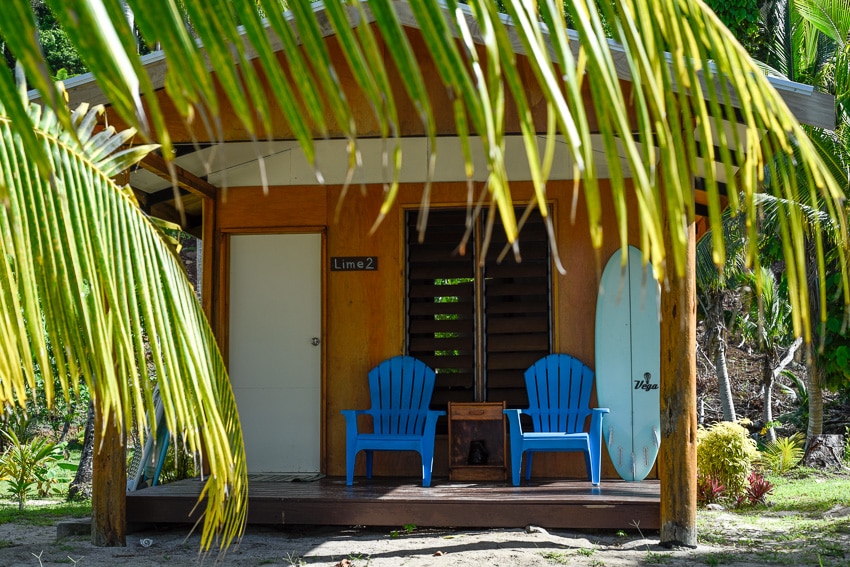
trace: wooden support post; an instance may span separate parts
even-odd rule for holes
[[[677,278],[672,267],[672,247],[667,239],[668,276],[669,284],[662,286],[661,299],[661,424],[661,441],[658,470],[661,486],[661,526],[660,539],[662,545],[695,547],[697,543],[696,522],[696,445],[697,441],[696,352],[695,224],[690,224],[688,231],[687,264],[685,278]],[[665,230],[665,238],[669,239],[670,230]]]
[[[117,547],[126,545],[126,491],[127,481],[124,436],[124,431],[117,426],[114,414],[104,416],[99,403],[95,400],[95,422],[94,451],[92,473],[92,526],[91,533],[93,545],[104,547]],[[104,429],[104,419],[108,420]]]

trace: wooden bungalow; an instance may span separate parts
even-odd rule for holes
[[[245,436],[249,472],[252,476],[250,522],[506,526],[534,523],[556,527],[627,527],[637,520],[643,529],[689,520],[675,517],[695,492],[695,311],[693,279],[665,292],[661,312],[672,313],[671,302],[683,301],[677,316],[662,318],[662,404],[664,433],[660,468],[644,483],[622,483],[605,454],[601,488],[591,489],[580,454],[542,454],[536,458],[532,483],[514,489],[499,470],[480,478],[456,473],[448,418],[438,425],[433,488],[422,489],[417,454],[381,453],[375,455],[375,480],[358,477],[353,488],[345,488],[345,422],[339,410],[369,407],[366,373],[378,362],[398,354],[412,354],[438,370],[432,407],[446,410],[449,403],[494,403],[521,408],[525,402],[522,371],[547,352],[569,353],[594,368],[594,313],[601,267],[618,246],[613,206],[604,206],[604,245],[598,254],[592,249],[584,200],[574,182],[571,158],[564,145],[558,151],[547,190],[564,275],[553,268],[547,235],[538,217],[532,217],[520,234],[521,263],[510,254],[499,260],[505,238],[497,223],[484,257],[479,259],[487,211],[475,216],[465,251],[458,249],[464,237],[467,202],[485,191],[486,169],[482,158],[471,181],[466,179],[450,103],[439,80],[427,80],[440,135],[433,148],[399,81],[394,82],[402,129],[403,162],[398,203],[372,233],[389,175],[382,156],[392,142],[383,141],[369,105],[358,92],[329,25],[325,40],[357,120],[363,164],[356,172],[347,196],[343,192],[348,160],[341,130],[316,143],[321,184],[282,116],[275,116],[266,141],[254,142],[225,107],[219,132],[188,131],[160,90],[178,152],[175,162],[183,212],[178,211],[171,179],[163,159],[151,155],[128,178],[144,209],[178,223],[203,240],[202,300],[229,365]],[[128,520],[184,522],[201,486],[185,482],[128,495]],[[516,207],[523,207],[533,195],[515,109],[509,104],[506,120],[508,167]],[[774,82],[801,122],[832,127],[832,99],[796,83]],[[416,231],[430,156],[436,150],[437,162],[424,241]],[[72,102],[104,102],[89,76],[67,81]],[[412,16],[403,23],[426,76],[436,74]],[[545,106],[531,81],[527,93],[540,131],[545,131]],[[167,62],[157,53],[146,58],[148,73],[162,86]],[[310,483],[274,482],[278,475],[325,474],[325,479]],[[699,173],[693,172],[698,214],[707,214]],[[517,47],[517,65],[531,77],[525,54]],[[599,152],[598,171],[605,187],[608,165]],[[269,189],[264,191],[258,157],[263,160]],[[722,168],[716,168],[721,181],[735,187]],[[628,91],[629,70],[623,67],[620,78]],[[586,106],[595,108],[589,92],[584,93]]]

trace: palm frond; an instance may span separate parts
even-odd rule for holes
[[[843,44],[848,41],[848,34],[850,34],[850,1],[846,0],[796,0],[795,6],[802,16],[820,32],[837,44]]]
[[[0,159],[4,165],[0,182],[8,194],[0,212],[0,255],[4,259],[0,284],[0,407],[26,406],[27,386],[34,389],[36,376],[42,375],[48,404],[52,403],[54,377],[58,379],[66,396],[85,381],[104,415],[114,414],[117,424],[128,428],[132,422],[145,423],[152,407],[151,393],[154,381],[159,384],[169,430],[183,434],[192,450],[204,449],[211,472],[203,493],[208,500],[202,541],[208,548],[218,536],[224,546],[241,532],[246,518],[247,471],[235,402],[216,342],[180,262],[162,233],[148,220],[128,193],[110,178],[141,159],[156,146],[124,147],[135,133],[99,129],[96,119],[103,107],[81,108],[69,115],[75,132],[64,131],[53,111],[32,105],[24,125],[7,115],[5,104],[0,105]],[[53,175],[42,176],[17,131],[31,131],[47,155]],[[148,376],[146,348],[156,368],[155,376]]]

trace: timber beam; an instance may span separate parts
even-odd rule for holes
[[[170,164],[162,157],[157,154],[150,153],[146,156],[140,164],[144,169],[176,184],[181,189],[187,190],[191,193],[207,199],[215,200],[218,192],[218,188],[200,177],[172,163]]]

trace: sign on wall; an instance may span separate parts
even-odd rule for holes
[[[378,256],[358,256],[356,257],[331,257],[331,263],[330,267],[331,271],[377,271],[378,267]]]

